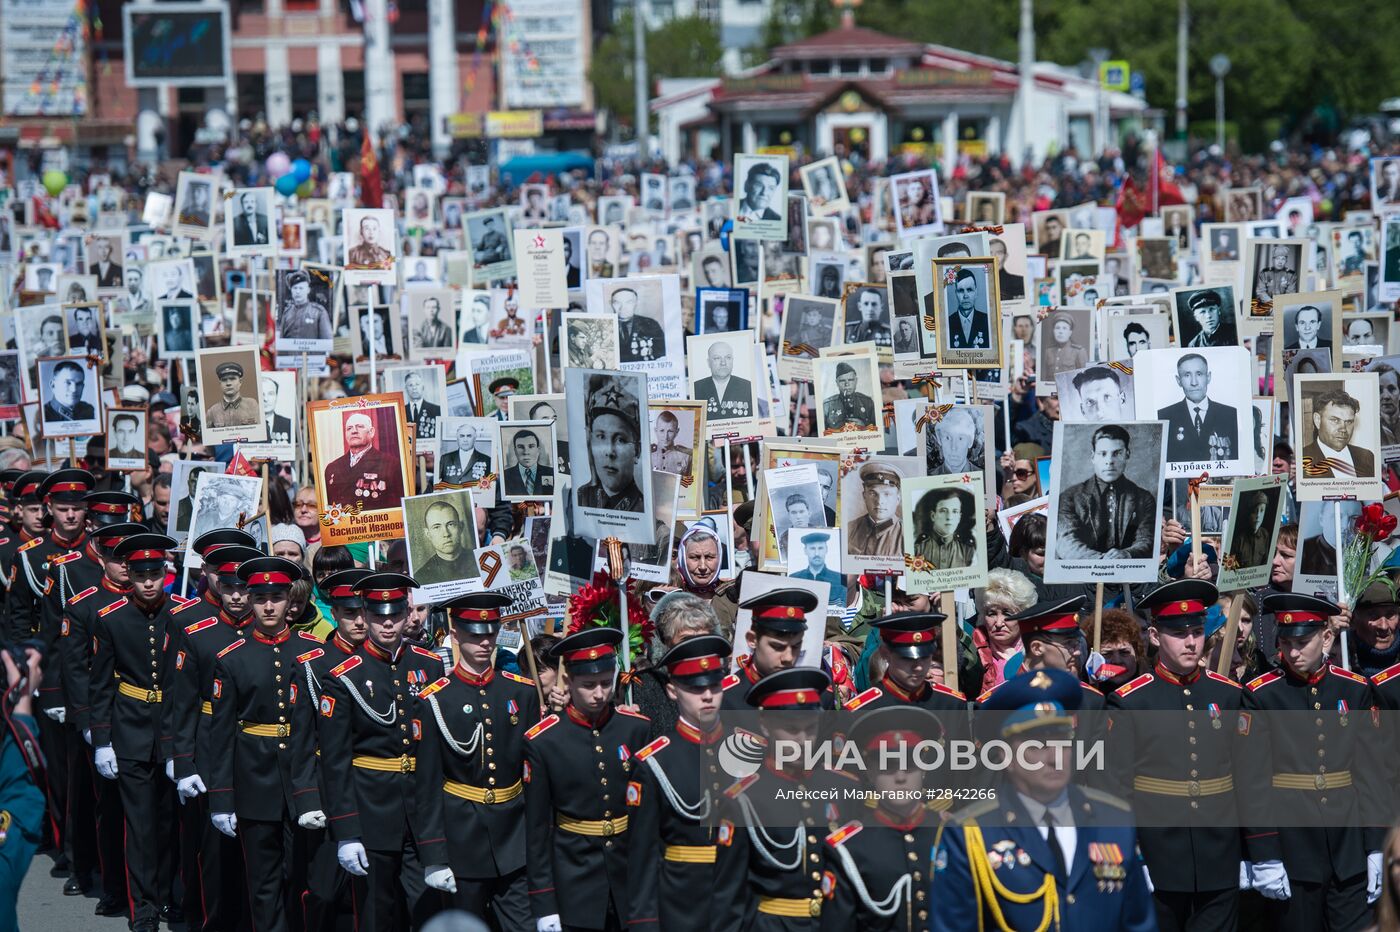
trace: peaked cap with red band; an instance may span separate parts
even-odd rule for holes
[[[1039,633],[1052,634],[1069,634],[1078,632],[1078,614],[1088,599],[1085,595],[1079,595],[1069,599],[1053,602],[1041,602],[1022,612],[1009,616],[1009,620],[1017,621],[1022,636]]]
[[[82,503],[87,495],[92,491],[95,480],[89,471],[76,468],[66,468],[49,474],[41,483],[38,490],[38,496],[44,501],[73,504]]]
[[[946,617],[943,613],[934,612],[902,613],[886,616],[871,622],[872,627],[878,628],[883,645],[897,656],[910,659],[917,659],[933,655],[937,651],[939,627]]]
[[[692,687],[712,686],[721,683],[727,671],[727,660],[732,652],[732,647],[728,640],[718,635],[703,635],[684,639],[673,647],[661,658],[660,663],[671,679]]]
[[[806,632],[807,624],[807,614],[817,610],[817,597],[807,590],[793,587],[775,589],[752,597],[740,603],[739,608],[752,610],[752,627],[785,634]]]
[[[409,590],[418,587],[417,581],[404,573],[373,573],[362,579],[354,588],[361,595],[369,612],[378,615],[391,615],[406,611],[408,607]]]
[[[12,497],[22,504],[40,504],[43,500],[39,493],[40,487],[49,474],[42,470],[29,470],[20,475],[14,482],[12,490]]]
[[[502,610],[510,605],[512,599],[500,592],[468,593],[448,601],[444,606],[454,626],[462,629],[471,634],[493,634],[499,629]]]
[[[349,610],[361,608],[365,605],[362,597],[354,588],[365,578],[372,575],[374,571],[359,566],[332,573],[320,583],[319,587],[326,602],[331,606]]]
[[[288,559],[271,556],[261,556],[244,562],[238,567],[237,574],[240,580],[244,581],[250,590],[255,592],[284,591],[288,590],[294,582],[302,578],[304,574],[300,566]]]
[[[256,547],[237,545],[224,545],[210,549],[204,557],[205,565],[219,576],[237,576],[240,566],[246,562],[259,559],[266,555]]]
[[[149,528],[141,524],[130,522],[119,523],[104,525],[92,535],[99,548],[109,554],[115,555],[115,549],[123,540],[134,535],[150,533]]]
[[[1339,608],[1328,600],[1308,595],[1292,593],[1274,593],[1264,598],[1261,607],[1262,611],[1274,614],[1277,637],[1300,637],[1326,627],[1329,617],[1339,614]]]
[[[244,531],[233,528],[219,528],[202,534],[192,542],[191,547],[193,552],[200,554],[201,558],[207,561],[209,553],[216,547],[227,546],[240,546],[250,548],[257,548],[257,542],[251,535]]]
[[[1206,613],[1217,602],[1219,595],[1217,587],[1208,581],[1196,579],[1181,579],[1160,586],[1139,603],[1139,607],[1151,611],[1153,625],[1159,629],[1184,629],[1196,626],[1203,626]]]
[[[815,709],[821,708],[821,697],[831,686],[830,676],[822,670],[810,667],[792,667],[773,672],[761,678],[748,689],[744,699],[751,707],[774,711],[785,711]]]
[[[557,641],[551,651],[551,658],[562,658],[566,668],[571,674],[584,674],[611,671],[617,663],[617,649],[623,640],[621,631],[612,627],[591,626]]]
[[[136,495],[120,491],[101,491],[88,493],[83,500],[88,507],[88,520],[99,526],[103,525],[129,522],[136,509],[140,509],[141,501]]]
[[[149,570],[158,566],[163,567],[169,551],[176,547],[177,541],[173,538],[163,534],[143,533],[127,537],[115,547],[114,556],[125,561],[132,570]]]

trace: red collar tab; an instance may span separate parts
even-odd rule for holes
[[[722,724],[717,721],[714,730],[708,733],[702,731],[681,718],[677,720],[676,731],[681,737],[692,743],[706,746],[715,744],[722,739],[724,733]]]
[[[257,629],[253,631],[254,638],[260,642],[275,645],[283,643],[289,640],[291,636],[291,629],[285,626],[279,633],[270,636]]]
[[[1200,676],[1199,669],[1189,676],[1180,676],[1167,669],[1164,665],[1159,662],[1155,666],[1154,672],[1163,679],[1175,685],[1183,686],[1192,684],[1198,680]]]
[[[897,698],[905,702],[910,702],[923,695],[923,691],[922,687],[918,690],[914,692],[908,692],[885,676],[882,679],[880,685],[885,691],[891,693]]]
[[[612,706],[607,706],[596,722],[590,720],[571,704],[566,707],[565,711],[569,719],[578,725],[595,730],[600,729],[612,716]]]
[[[354,653],[355,647],[343,639],[338,631],[332,635],[331,643],[344,654],[349,655]]]
[[[915,808],[912,814],[912,821],[904,822],[898,821],[882,809],[877,808],[874,813],[876,819],[888,827],[901,832],[908,832],[924,823],[928,812],[922,805]]]
[[[480,675],[473,674],[462,665],[460,664],[455,668],[454,673],[458,679],[470,686],[483,687],[490,683],[495,676],[495,672],[493,668],[488,668],[484,674]]]
[[[799,689],[779,690],[762,697],[759,701],[759,707],[766,709],[795,707],[799,708],[816,706],[820,704],[820,691],[810,688],[797,688]]]

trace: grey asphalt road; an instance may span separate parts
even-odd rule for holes
[[[53,860],[41,854],[35,858],[20,890],[18,906],[19,932],[71,932],[75,930],[92,930],[96,932],[124,932],[127,924],[125,918],[107,918],[94,916],[97,898],[82,896],[67,897],[62,894],[63,879],[50,876]]]

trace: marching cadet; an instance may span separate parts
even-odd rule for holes
[[[157,534],[138,534],[123,539],[114,554],[127,563],[131,592],[97,610],[94,625],[94,651],[91,671],[92,731],[96,769],[103,778],[119,781],[126,824],[127,884],[134,932],[154,932],[173,903],[173,867],[170,847],[161,842],[172,833],[173,797],[160,772],[160,708],[168,680],[164,649],[169,630],[175,627],[163,589],[167,554],[176,544],[173,538]]]
[[[393,573],[373,573],[356,585],[370,615],[368,636],[360,650],[333,669],[319,701],[319,733],[331,831],[341,866],[352,875],[366,878],[367,892],[359,916],[361,929],[398,929],[408,924],[397,914],[401,895],[406,896],[409,920],[416,927],[433,909],[425,894],[424,873],[410,829],[415,806],[413,776],[417,743],[421,735],[421,714],[415,698],[422,689],[442,676],[445,667],[438,655],[403,640],[409,605],[409,590],[418,586],[410,576]]]
[[[219,654],[244,637],[251,614],[248,593],[235,574],[243,561],[263,556],[246,532],[229,528],[208,532],[192,541],[192,550],[200,554],[206,587],[202,596],[171,608],[175,624],[166,651],[167,669],[171,670],[170,695],[162,715],[162,742],[167,771],[184,803],[179,812],[183,877],[189,903],[197,894],[205,932],[217,932],[237,926],[244,913],[242,854],[237,842],[216,831],[210,822],[203,773],[211,773],[213,751],[209,745],[215,663]]]
[[[1291,593],[1274,593],[1263,599],[1262,610],[1274,615],[1282,667],[1247,683],[1239,727],[1244,734],[1242,759],[1250,774],[1246,824],[1252,837],[1248,873],[1252,889],[1279,903],[1275,926],[1288,932],[1361,929],[1369,921],[1367,905],[1379,896],[1382,879],[1382,829],[1375,827],[1371,805],[1388,797],[1385,774],[1377,764],[1378,720],[1375,697],[1368,679],[1328,662],[1335,633],[1328,620],[1340,613],[1337,606],[1321,598]],[[1267,712],[1310,713],[1310,717],[1289,716],[1287,729]]]
[[[374,571],[363,568],[339,570],[325,578],[321,585],[336,629],[324,645],[312,646],[296,658],[302,666],[302,677],[313,712],[319,707],[320,697],[333,669],[354,654],[364,642],[368,631],[364,600],[354,587]],[[334,930],[340,906],[346,901],[350,877],[340,866],[328,832],[305,832],[306,854],[292,865],[292,890],[303,882],[306,889],[304,904],[306,929],[310,932]],[[329,797],[324,785],[325,770],[318,770],[323,801]],[[319,728],[320,716],[313,715],[313,727]]]
[[[125,915],[124,825],[119,788],[108,780],[97,780],[88,750],[91,739],[91,671],[93,635],[97,610],[130,593],[126,561],[115,556],[115,548],[124,538],[147,532],[146,526],[134,523],[108,524],[94,531],[90,546],[96,547],[102,559],[103,576],[95,585],[86,587],[69,596],[64,607],[58,646],[63,673],[63,687],[69,713],[68,724],[79,734],[80,748],[71,755],[68,833],[74,847],[73,875],[68,884],[87,878],[93,868],[85,866],[83,849],[79,841],[84,831],[93,833],[94,856],[101,879],[101,893],[95,914],[107,916]],[[92,802],[82,806],[82,793]]]
[[[988,711],[1008,713],[999,721],[999,737],[1010,745],[1006,778],[998,784],[995,798],[964,808],[940,834],[934,862],[932,932],[964,932],[975,929],[1017,930],[1054,928],[1064,932],[1087,930],[1146,932],[1157,928],[1146,876],[1136,852],[1136,835],[1128,806],[1115,796],[1072,784],[1073,751],[1049,745],[1073,735],[1074,713],[1087,694],[1075,676],[1063,669],[1043,668],[1022,674],[996,687],[984,705]]]
[[[0,471],[0,488],[4,493],[9,509],[3,535],[0,539],[0,587],[0,618],[9,618],[8,593],[11,581],[11,572],[20,546],[43,535],[44,508],[33,494],[44,474],[42,471],[26,471],[11,469]],[[21,497],[21,487],[26,487],[31,491],[27,497]]]
[[[1238,866],[1243,857],[1241,824],[1235,797],[1234,765],[1242,687],[1232,680],[1200,666],[1205,653],[1204,616],[1218,600],[1217,587],[1206,581],[1185,578],[1159,587],[1138,605],[1152,615],[1147,635],[1158,654],[1154,669],[1131,680],[1106,698],[1114,748],[1122,748],[1124,768],[1110,768],[1111,773],[1124,773],[1120,792],[1153,827],[1138,827],[1140,850],[1150,877],[1158,925],[1162,930],[1211,930],[1236,928],[1239,909]],[[1171,712],[1168,716],[1136,713]]]
[[[825,838],[827,860],[835,865],[832,895],[822,911],[822,929],[837,932],[854,929],[873,932],[925,932],[929,927],[929,858],[943,822],[936,813],[938,798],[925,802],[925,772],[916,763],[914,746],[939,738],[944,727],[932,711],[912,705],[895,705],[864,712],[850,727],[848,738],[858,748],[866,764],[865,777],[870,793],[859,819],[848,822]]]
[[[778,588],[749,598],[740,603],[739,608],[752,610],[752,622],[746,638],[749,653],[738,660],[738,673],[728,675],[723,681],[724,696],[721,707],[722,711],[748,711],[750,707],[745,702],[746,691],[763,678],[779,670],[793,667],[800,653],[807,626],[807,615],[817,609],[817,597],[807,590],[796,588]],[[834,695],[829,688],[823,695],[823,708],[834,708]]]
[[[627,874],[629,840],[628,794],[634,792],[634,754],[648,743],[650,724],[646,717],[614,705],[621,630],[591,625],[558,641],[550,655],[561,659],[568,676],[569,701],[563,716],[549,715],[527,731],[524,771],[526,806],[526,860],[531,902],[538,932],[560,932],[564,928],[617,930],[628,923]]]
[[[445,603],[459,660],[451,673],[419,692],[423,736],[418,746],[414,830],[428,886],[453,894],[453,906],[484,918],[494,913],[501,929],[533,928],[526,875],[524,773],[525,732],[540,719],[540,699],[532,680],[491,667],[502,610],[510,604],[510,598],[496,591],[464,595]]]
[[[771,673],[749,688],[745,697],[750,709],[760,709],[759,721],[769,744],[759,768],[724,790],[719,824],[713,927],[717,932],[748,930],[755,932],[814,932],[820,928],[822,908],[832,895],[834,875],[821,839],[842,826],[840,801],[855,782],[849,775],[833,770],[806,771],[799,762],[777,766],[774,747],[777,741],[813,742],[820,731],[816,714],[823,706],[823,696],[830,691],[830,677],[818,668],[794,667]]]
[[[720,771],[716,756],[725,731],[720,720],[721,684],[732,648],[726,639],[715,634],[684,638],[658,661],[667,676],[666,696],[677,705],[678,720],[671,730],[635,752],[637,779],[629,784],[627,804],[630,811],[628,884],[631,924],[658,923],[661,930],[710,930],[717,848],[710,816],[717,808],[728,779]]]
[[[290,898],[285,876],[292,856],[285,840],[298,829],[324,829],[326,818],[320,802],[311,707],[294,657],[309,643],[318,643],[313,636],[291,630],[286,619],[291,585],[303,575],[299,565],[279,557],[262,557],[242,562],[237,575],[251,593],[253,609],[249,633],[220,654],[215,664],[210,746],[213,751],[209,801],[211,824],[226,837],[241,837],[253,928],[261,932],[282,932],[291,928],[287,915],[302,891]]]

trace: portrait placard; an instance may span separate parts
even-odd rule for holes
[[[650,421],[643,415],[648,394],[646,374],[565,368],[566,415],[572,440],[570,447],[571,506],[573,510],[573,533],[596,540],[612,537],[633,544],[654,544],[655,530],[646,452],[650,450]]]
[[[816,413],[817,436],[835,441],[845,448],[864,447],[875,450],[883,447],[883,425],[880,417],[881,407],[875,400],[881,398],[877,357],[867,343],[866,349],[858,353],[840,352],[825,354],[813,361],[814,394],[818,402]]]
[[[840,341],[836,327],[841,301],[802,294],[786,296],[783,306],[783,337],[778,359],[779,376],[785,381],[812,381],[812,361],[822,350]]]
[[[653,471],[671,473],[678,477],[679,487],[676,505],[676,518],[699,516],[700,471],[705,441],[705,402],[693,400],[679,401],[651,401],[648,406],[651,423],[651,467]]]
[[[402,394],[387,393],[314,401],[308,405],[311,455],[315,472],[318,508],[322,515],[322,543],[327,546],[403,538],[404,520],[401,499],[414,493],[415,471]]]
[[[236,188],[224,204],[225,252],[231,256],[276,256],[279,244],[272,234],[272,224],[275,214],[272,187]]]
[[[789,163],[786,155],[765,155],[737,154],[734,159],[735,195],[733,199],[734,208],[734,227],[731,237],[737,239],[785,240],[787,236],[785,209],[788,198]]]
[[[454,359],[456,351],[456,292],[449,288],[429,288],[404,289],[400,296],[407,321],[409,344],[409,358],[417,360]]]
[[[990,256],[933,260],[937,351],[938,368],[961,369],[997,369],[1002,365],[1001,344],[1001,314],[996,260]]]
[[[209,445],[232,442],[267,442],[268,437],[257,376],[260,372],[259,349],[253,346],[199,349],[197,356],[199,401],[202,429],[202,442]]]
[[[941,231],[943,225],[942,206],[936,169],[930,168],[893,175],[890,179],[897,236],[902,240],[911,240]]]
[[[471,492],[465,488],[406,497],[403,502],[408,571],[428,600],[438,603],[482,588],[479,569],[474,553],[478,537],[475,524],[475,509]]]
[[[984,587],[987,583],[987,549],[983,503],[983,477],[975,472],[911,478],[902,483],[903,536],[906,543],[905,572],[902,588],[908,593],[932,593],[967,587]]]
[[[1266,585],[1270,577],[1288,478],[1286,473],[1235,479],[1228,515],[1228,524],[1223,538],[1217,586],[1221,592],[1241,591]]]
[[[106,429],[104,447],[105,462],[107,470],[116,472],[139,471],[149,468],[146,443],[147,408],[107,408],[104,413]]]
[[[1343,373],[1294,375],[1292,390],[1293,436],[1301,451],[1295,461],[1296,494],[1299,501],[1315,501],[1337,497],[1354,497],[1361,500],[1379,500],[1384,493],[1380,467],[1381,461],[1379,372],[1349,372]]]
[[[1243,347],[1192,349],[1155,349],[1140,351],[1134,359],[1135,407],[1139,418],[1166,421],[1166,450],[1167,476],[1194,478],[1207,471],[1213,477],[1253,475],[1255,467],[1251,439],[1253,418],[1249,401],[1253,396],[1251,356]]]
[[[766,441],[762,443],[761,466],[759,470],[759,492],[756,496],[753,523],[754,532],[762,537],[758,569],[782,569],[772,515],[768,507],[766,491],[762,486],[765,470],[807,463],[815,465],[818,471],[818,483],[822,492],[823,528],[836,526],[839,510],[839,470],[842,454],[835,446],[818,441],[794,442]]]
[[[1063,370],[1056,375],[1057,394],[1060,400],[1060,418],[1067,422],[1104,422],[1115,423],[1134,418],[1135,404],[1134,381],[1131,367],[1120,364],[1096,364],[1077,370]]]
[[[499,425],[501,467],[500,496],[507,501],[549,501],[554,494],[556,457],[553,420],[502,421]]]
[[[319,268],[276,269],[276,334],[275,349],[280,353],[326,354],[332,350],[334,335],[334,310],[336,306],[336,281],[332,272]]]
[[[393,210],[385,208],[348,208],[343,211],[344,231],[342,247],[344,251],[344,278],[347,285],[381,284],[396,285],[395,261],[400,253]]]
[[[839,159],[833,156],[800,167],[799,172],[810,209],[817,217],[843,213],[849,205],[843,170]]]
[[[100,377],[96,360],[85,357],[43,357],[38,360],[38,393],[41,404],[40,413],[41,430],[45,438],[82,437],[99,433],[102,429],[100,393]]]
[[[901,490],[903,482],[924,476],[923,462],[917,457],[852,454],[842,459],[840,482],[840,520],[848,558],[845,567],[847,573],[874,572],[906,572],[904,557],[905,545]]]
[[[267,442],[242,444],[239,449],[250,459],[267,459],[293,463],[298,457],[298,449],[302,436],[298,426],[300,408],[298,389],[299,373],[293,371],[273,370],[256,372],[257,389],[262,403],[262,415],[268,434]]]
[[[748,436],[756,432],[755,341],[753,331],[691,336],[687,342],[689,365],[691,397],[706,404],[707,440],[721,436]]]
[[[236,528],[247,531],[260,546],[268,540],[268,519],[262,508],[262,489],[263,479],[259,476],[230,475],[216,469],[199,472],[195,482],[190,519],[185,546],[185,565],[199,568],[202,564],[201,555],[192,549],[193,542],[206,533],[220,528]]]

